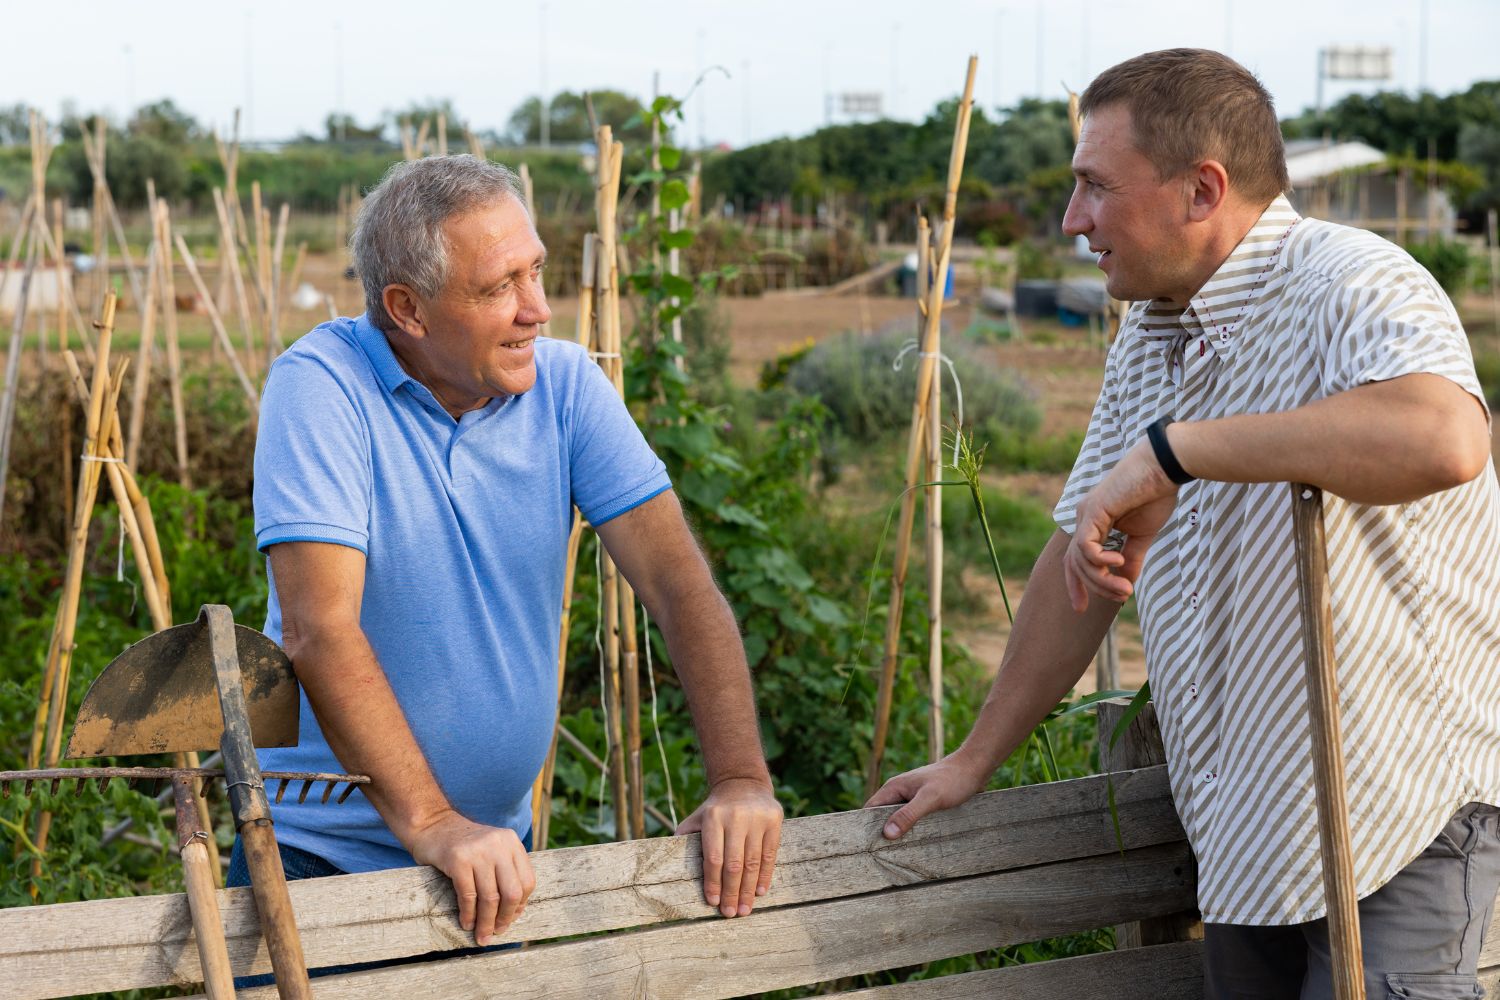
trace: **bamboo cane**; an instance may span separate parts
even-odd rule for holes
[[[440,111],[437,116],[437,155],[445,157],[448,155],[447,142],[447,122],[445,113]]]
[[[905,585],[914,515],[917,477],[920,472],[925,439],[923,422],[928,414],[944,288],[949,267],[957,195],[967,141],[978,56],[970,56],[962,100],[959,105],[947,181],[937,259],[920,352],[915,398],[905,466],[905,482],[897,531],[881,673],[879,680],[874,734],[867,776],[867,795],[872,795],[878,789],[888,727],[898,654]]]
[[[45,219],[45,175],[52,151],[47,135],[45,120],[37,112],[31,112],[32,194],[35,210],[31,217],[31,233],[34,240],[39,239],[44,250],[49,254],[54,265],[60,271],[67,267],[61,241],[55,241]],[[92,329],[83,319],[70,285],[65,285],[58,289],[59,294],[65,300],[71,316],[84,344],[87,357],[91,362],[94,358]]]
[[[247,345],[253,344],[252,323],[235,232],[234,217],[229,210],[225,193],[216,187],[213,192],[216,215],[220,226],[221,240],[225,248],[221,266],[230,286],[242,337]]]
[[[1492,208],[1487,213],[1487,236],[1490,273],[1490,287],[1492,302],[1492,316],[1498,346],[1500,346],[1500,218],[1497,218],[1497,210]]]
[[[64,298],[61,292],[62,287],[68,276],[65,260],[58,262],[55,272],[55,279],[58,290],[56,316],[59,352],[68,349],[67,327],[68,317]],[[54,198],[53,203],[53,243],[61,250],[65,247],[64,230],[64,206],[61,198]]]
[[[403,152],[403,159],[409,161],[417,159],[412,140],[411,127],[408,120],[402,120],[399,124],[398,132]]]
[[[1319,833],[1325,891],[1334,997],[1338,1000],[1364,1000],[1365,994],[1357,892],[1353,869],[1352,840],[1349,824],[1322,499],[1322,491],[1318,487],[1295,483],[1290,485],[1297,559],[1299,603],[1305,652]]]
[[[616,223],[623,145],[613,140],[611,128],[605,124],[595,133],[599,154],[597,192],[598,229],[596,293],[601,364],[610,380],[618,388],[622,384],[620,359],[619,304]],[[610,765],[613,782],[617,837],[624,838],[630,828],[628,776],[624,743],[625,733],[621,665],[620,609],[630,590],[606,552],[601,559],[605,608],[605,652],[606,700],[609,709],[611,734]]]
[[[482,140],[469,129],[465,127],[464,133],[471,154],[482,161],[488,158]]]
[[[108,223],[126,270],[127,277],[138,308],[143,299],[143,290],[138,272],[129,250],[122,223],[108,186],[102,145],[94,145],[86,129],[79,131],[93,180],[101,192],[105,219]],[[58,244],[63,243],[59,235]]]
[[[3,517],[10,448],[18,400],[20,363],[29,295],[36,267],[38,249],[33,239],[27,255],[27,265],[22,277],[7,355],[3,391],[0,395],[0,523],[3,523]]]
[[[259,407],[259,396],[234,350],[233,345],[198,270],[195,260],[180,233],[174,236],[174,242],[197,292],[202,300],[212,328],[224,349],[232,369],[245,393],[253,417],[258,417]]]
[[[282,306],[283,289],[282,285],[284,248],[290,207],[288,203],[283,203],[280,209],[271,259],[270,304],[267,313],[267,329],[266,362],[267,369],[282,349],[280,330],[280,314]]]
[[[91,312],[96,314],[101,311],[105,294],[109,286],[109,246],[106,233],[104,204],[105,192],[103,169],[106,153],[107,134],[103,117],[96,114],[94,121],[93,157],[97,159],[98,170],[94,173],[91,206],[91,216],[95,265],[91,307]],[[80,135],[87,136],[87,126],[80,129]],[[94,163],[91,159],[91,170]]]
[[[72,437],[73,415],[72,409],[65,395],[61,401],[59,418],[61,433],[61,467],[63,475],[63,522],[61,526],[62,543],[66,545],[68,533],[72,526],[74,484],[72,463],[74,454]]]
[[[425,156],[428,137],[431,126],[431,119],[423,119],[417,131],[414,145],[416,156],[415,158],[421,158]]]
[[[944,755],[942,610],[944,545],[942,522],[941,487],[934,484],[942,478],[941,391],[941,366],[934,365],[926,422],[925,489],[928,603],[928,614],[929,762],[936,762]],[[930,284],[930,233],[924,216],[918,224],[920,302],[924,304],[931,293]],[[940,341],[934,344],[934,353],[940,352]]]
[[[175,275],[171,248],[172,240],[170,207],[164,200],[159,203],[158,216],[155,222],[157,234],[156,243],[160,257],[158,267],[169,380],[169,390],[174,422],[174,437],[179,483],[185,489],[191,489],[191,479],[189,470],[180,353],[178,338]]]
[[[584,526],[581,514],[574,508],[566,558],[561,612],[557,686],[560,705],[565,680],[572,599],[578,553]],[[555,774],[559,722],[555,728],[547,758],[533,788],[533,851],[546,849],[550,825],[551,796]],[[590,346],[594,330],[593,313],[595,254],[595,235],[589,232],[584,237],[578,299],[576,342],[586,348]]]
[[[0,301],[4,300],[5,294],[8,289],[11,274],[15,268],[23,246],[29,246],[30,232],[34,207],[34,194],[29,192],[19,218],[19,223],[10,243],[5,270],[0,275]]]
[[[147,270],[141,335],[138,347],[132,391],[130,418],[125,455],[126,462],[133,468],[137,467],[140,443],[144,425],[145,403],[149,388],[155,333],[159,282],[158,275],[160,258],[153,238],[150,250]]]

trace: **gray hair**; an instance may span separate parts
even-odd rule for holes
[[[449,244],[443,227],[450,218],[510,196],[526,206],[518,175],[504,166],[467,154],[399,162],[389,169],[379,184],[365,196],[350,239],[355,269],[364,289],[366,310],[374,326],[391,333],[399,328],[383,305],[383,289],[390,284],[406,284],[425,297],[435,296],[445,285],[450,273]]]

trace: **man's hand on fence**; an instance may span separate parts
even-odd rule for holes
[[[701,832],[705,901],[711,906],[717,906],[724,917],[749,916],[756,897],[769,892],[780,839],[783,811],[768,783],[757,779],[726,779],[716,784],[703,804],[683,821],[676,830],[677,835]]]
[[[882,830],[886,839],[897,839],[905,834],[923,817],[933,812],[954,807],[966,801],[982,789],[988,776],[978,774],[951,755],[939,761],[896,776],[887,781],[865,804],[865,808],[906,803],[889,817]]]
[[[407,845],[415,861],[441,869],[452,881],[459,908],[459,923],[464,930],[473,930],[477,946],[486,946],[494,934],[503,933],[521,913],[537,882],[525,847],[514,831],[476,823],[451,810],[412,834]]]

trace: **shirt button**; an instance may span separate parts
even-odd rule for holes
[[[1194,508],[1189,511],[1188,518],[1188,524],[1191,526],[1196,526],[1199,520],[1199,516],[1197,508]]]
[[[1198,691],[1197,684],[1190,684],[1188,690],[1190,697],[1196,699]]]
[[[1217,777],[1217,772],[1213,770],[1203,772],[1202,779],[1205,783],[1213,782]]]
[[[1197,592],[1193,592],[1189,598],[1189,603],[1191,609],[1198,609],[1199,599]]]

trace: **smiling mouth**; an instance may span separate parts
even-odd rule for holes
[[[503,344],[501,346],[507,349],[516,350],[522,350],[532,346],[536,338],[534,337]]]
[[[1110,255],[1112,251],[1106,250],[1097,250],[1096,266],[1101,265],[1106,257]]]

